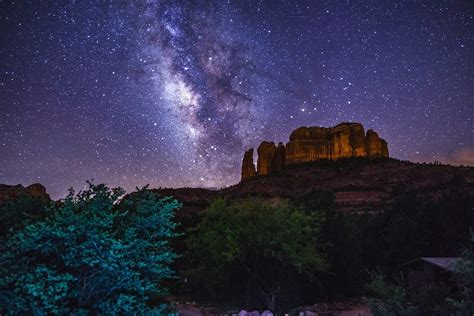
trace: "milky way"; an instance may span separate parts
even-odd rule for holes
[[[226,12],[226,8],[221,5],[171,4],[156,3],[152,2],[145,9],[143,16],[143,58],[145,76],[150,79],[154,99],[152,103],[158,111],[166,111],[165,123],[178,141],[179,151],[184,154],[184,162],[193,176],[188,179],[193,186],[202,184],[218,187],[234,182],[241,152],[261,135],[252,127],[258,125],[258,121],[263,119],[265,111],[262,105],[252,101],[252,96],[257,94],[258,82],[266,80],[256,74],[253,58],[255,47],[247,47],[252,41],[232,25],[235,19],[242,19],[239,15],[232,15]]]
[[[131,189],[150,183],[152,187],[181,186],[219,187],[238,182],[243,151],[250,147],[257,147],[262,140],[287,141],[290,131],[301,125],[331,126],[344,121],[355,121],[375,130],[388,142],[391,155],[400,159],[466,164],[474,164],[473,116],[474,112],[474,35],[474,6],[467,2],[408,1],[404,2],[367,1],[159,1],[147,0],[120,4],[107,1],[37,2],[1,2],[0,97],[0,183],[17,184],[43,183],[55,198],[63,196],[69,186],[81,189],[86,179]]]

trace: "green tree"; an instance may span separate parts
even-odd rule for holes
[[[324,253],[324,244],[318,243],[321,220],[314,214],[306,214],[285,201],[281,202],[271,202],[260,199],[248,199],[230,203],[222,199],[216,199],[208,209],[201,222],[188,240],[188,254],[189,266],[194,268],[189,270],[190,280],[209,290],[214,297],[219,297],[221,301],[229,298],[222,295],[230,295],[226,287],[236,291],[234,298],[245,293],[243,302],[248,305],[250,298],[258,298],[256,303],[271,309],[279,308],[279,295],[285,291],[292,274],[308,277],[314,276],[316,272],[325,271],[328,267]]]
[[[116,204],[124,193],[123,189],[110,189],[104,185],[94,185],[89,182],[89,189],[76,195],[72,191],[60,204],[49,207],[46,218],[28,224],[9,234],[1,250],[0,259],[0,312],[12,315],[22,314],[28,311],[38,315],[49,314],[115,314],[120,313],[129,314],[158,313],[163,310],[163,306],[149,304],[152,300],[166,293],[161,281],[174,276],[169,266],[176,257],[169,247],[169,240],[175,236],[174,230],[176,225],[173,221],[174,211],[179,207],[179,203],[169,198],[159,198],[144,188],[140,190],[140,200],[124,201],[119,209]]]

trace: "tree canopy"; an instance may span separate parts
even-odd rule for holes
[[[325,271],[328,267],[324,253],[324,244],[318,243],[318,236],[320,228],[320,219],[315,215],[306,214],[286,201],[272,202],[254,198],[231,202],[221,199],[214,201],[205,214],[201,222],[189,238],[188,244],[189,248],[188,255],[190,262],[188,266],[193,268],[188,271],[191,282],[210,291],[212,296],[229,295],[227,288],[234,292],[233,298],[242,299],[248,307],[253,301],[265,303],[265,307],[274,309],[281,305],[278,300],[280,293],[290,290],[288,282],[294,275],[303,275],[310,278],[318,271]]]
[[[176,224],[173,220],[174,211],[180,206],[178,202],[169,198],[159,198],[145,188],[138,191],[136,198],[121,202],[120,209],[117,205],[120,197],[125,193],[122,189],[111,189],[104,185],[95,185],[89,182],[89,188],[85,191],[75,194],[72,190],[67,198],[58,203],[47,208],[45,217],[34,221],[29,221],[9,233],[1,247],[0,262],[0,313],[14,315],[29,312],[36,314],[77,314],[104,313],[113,314],[120,313],[129,314],[158,313],[163,311],[164,306],[153,301],[167,293],[161,282],[174,276],[170,266],[176,256],[169,247],[169,240],[176,236],[175,232]]]

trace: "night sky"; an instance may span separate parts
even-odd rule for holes
[[[291,131],[301,125],[331,126],[344,121],[360,122],[388,141],[391,156],[405,160],[474,164],[474,2],[468,1],[364,1],[230,1],[135,1],[78,1],[0,1],[0,138],[0,183],[28,185],[37,182],[44,184],[53,198],[63,197],[70,186],[81,189],[88,178],[130,190],[148,183],[153,187],[221,187],[239,182],[241,160],[245,149],[258,146],[262,140],[286,142]]]

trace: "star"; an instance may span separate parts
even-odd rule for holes
[[[130,190],[148,183],[153,187],[199,186],[210,187],[228,186],[239,181],[242,155],[250,147],[257,148],[261,141],[287,142],[289,133],[299,126],[331,126],[344,121],[360,122],[386,139],[395,158],[435,160],[473,152],[472,121],[473,116],[472,91],[474,84],[472,65],[474,7],[460,4],[446,9],[445,3],[418,1],[395,6],[389,3],[370,4],[342,1],[319,2],[277,1],[270,3],[232,2],[201,3],[168,1],[100,2],[85,0],[67,4],[27,2],[20,7],[13,2],[5,3],[0,14],[6,44],[0,50],[2,69],[0,76],[0,129],[2,154],[0,158],[0,183],[28,185],[40,179],[54,198],[65,196],[68,187],[77,186],[89,179]]]

